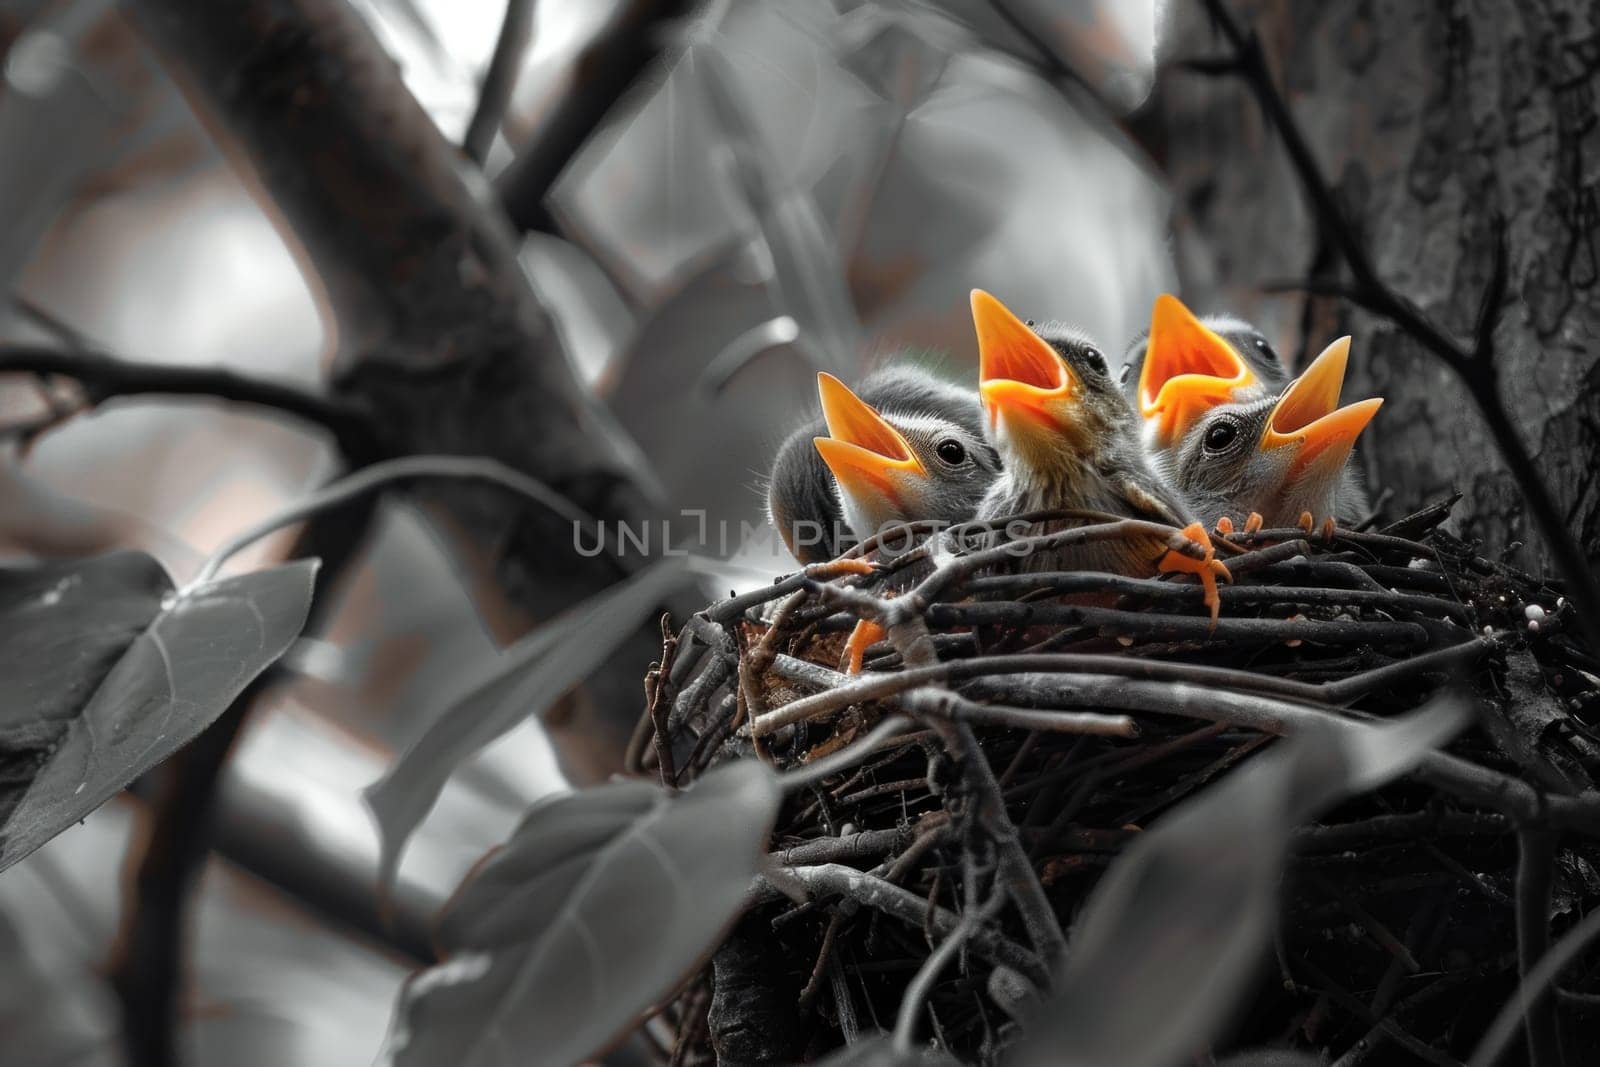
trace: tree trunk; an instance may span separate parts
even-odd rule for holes
[[[1589,345],[1600,324],[1595,238],[1600,157],[1594,98],[1600,81],[1600,26],[1590,5],[1576,0],[1385,5],[1364,0],[1341,4],[1234,3],[1231,10],[1259,32],[1278,85],[1385,281],[1452,333],[1468,339],[1494,262],[1496,216],[1503,217],[1509,253],[1508,298],[1496,337],[1498,371],[1506,405],[1592,564],[1600,559],[1600,367]],[[1376,490],[1392,490],[1391,515],[1457,488],[1466,496],[1457,513],[1462,529],[1494,554],[1526,541],[1509,559],[1536,570],[1549,559],[1467,390],[1451,371],[1394,327],[1335,299],[1261,295],[1263,284],[1341,275],[1342,264],[1318,234],[1279,142],[1240,80],[1172,67],[1145,123],[1175,182],[1183,266],[1201,304],[1239,309],[1303,361],[1341,332],[1356,335],[1346,397],[1382,395],[1387,404],[1363,438],[1363,460]],[[1175,5],[1174,52],[1183,59],[1221,56],[1226,50],[1196,3]]]

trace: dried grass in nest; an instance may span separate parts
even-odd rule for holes
[[[795,776],[773,839],[775,868],[767,891],[701,974],[651,1022],[663,1054],[676,1063],[790,1062],[818,1056],[863,1034],[893,1028],[909,982],[1008,859],[1033,871],[1039,894],[994,912],[928,988],[920,1032],[968,1062],[990,1062],[1014,1034],[1018,993],[1047,980],[1036,946],[1061,945],[1088,893],[1125,844],[1170,809],[1267,747],[1307,715],[1390,716],[1413,709],[1445,685],[1463,686],[1479,699],[1478,725],[1449,749],[1460,759],[1349,802],[1295,835],[1273,955],[1230,1034],[1234,1045],[1297,1045],[1341,1063],[1459,1062],[1518,983],[1518,914],[1527,955],[1600,901],[1600,810],[1590,797],[1600,757],[1584,715],[1594,707],[1597,669],[1565,636],[1571,610],[1552,586],[1482,557],[1439,528],[1453,501],[1430,507],[1379,532],[1274,530],[1232,535],[1221,548],[1235,576],[1212,631],[1196,584],[1084,574],[1011,575],[917,552],[865,575],[857,558],[820,565],[702,611],[675,636],[646,686],[649,708],[629,757],[635,768],[683,786],[719,760],[760,758]],[[1586,962],[1567,971],[1555,995],[1571,1050],[1600,1024],[1600,979]],[[840,674],[843,637],[861,617],[876,617],[895,638],[874,648],[861,678]]]

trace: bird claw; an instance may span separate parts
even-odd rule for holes
[[[1334,516],[1330,515],[1324,521],[1321,528],[1321,533],[1323,540],[1330,542],[1334,541],[1336,526]]]
[[[887,633],[879,624],[866,620],[860,620],[852,631],[844,648],[848,660],[846,674],[862,674],[865,655],[872,645],[886,638]]]
[[[1220,535],[1225,536],[1234,533],[1234,526],[1231,517],[1224,515],[1218,518],[1215,527],[1215,532]]]
[[[1181,532],[1185,541],[1199,547],[1203,554],[1197,557],[1188,551],[1188,543],[1181,548],[1169,548],[1157,567],[1161,573],[1178,572],[1195,574],[1199,579],[1205,592],[1204,601],[1210,612],[1212,629],[1217,625],[1220,612],[1220,597],[1217,586],[1218,576],[1231,584],[1231,574],[1223,562],[1215,558],[1213,545],[1202,524],[1194,521]]]
[[[1260,513],[1252,511],[1246,520],[1244,527],[1244,533],[1249,534],[1253,534],[1259,531],[1263,527],[1264,519]]]
[[[1297,525],[1307,534],[1312,533],[1315,528],[1315,521],[1311,512],[1308,510],[1302,512],[1299,517]]]

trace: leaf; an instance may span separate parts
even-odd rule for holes
[[[380,837],[379,889],[386,899],[397,877],[401,856],[412,833],[432,809],[452,772],[466,759],[528,718],[541,715],[606,661],[651,609],[659,604],[688,574],[681,560],[668,560],[654,565],[527,634],[505,650],[486,675],[471,679],[448,709],[401,755],[389,772],[362,793],[374,817]]]
[[[285,652],[304,626],[312,597],[316,560],[304,561],[212,582],[177,593],[159,563],[141,552],[120,552],[83,561],[0,567],[0,631],[8,635],[0,650],[0,871],[80,820],[208,727],[252,680]]]
[[[1411,769],[1426,753],[1458,731],[1468,718],[1466,705],[1448,696],[1393,724],[1373,726],[1330,718],[1325,727],[1301,732],[1172,813],[1136,841],[1108,871],[1085,906],[1052,994],[1017,1056],[1017,1064],[1094,1065],[1114,1062],[1125,1067],[1160,1067],[1184,1061],[1213,1040],[1254,969],[1276,912],[1276,887],[1293,827],[1350,793],[1376,787]]]
[[[448,1063],[461,1067],[539,1063],[576,1064],[603,1048],[651,1006],[667,996],[705,956],[739,912],[764,859],[764,848],[782,796],[775,776],[763,763],[740,761],[715,769],[684,793],[673,794],[643,781],[628,779],[535,804],[509,842],[469,877],[442,914],[438,941],[447,961],[413,977],[402,991],[384,1061],[404,1066]]]

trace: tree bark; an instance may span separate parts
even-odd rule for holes
[[[1494,263],[1497,217],[1504,218],[1509,249],[1509,298],[1496,333],[1497,368],[1508,410],[1592,564],[1600,561],[1600,367],[1590,346],[1600,323],[1596,252],[1600,133],[1595,120],[1596,89],[1600,86],[1600,27],[1590,6],[1577,0],[1424,4],[1288,4],[1233,2],[1235,15],[1257,30],[1289,105],[1386,282],[1450,331],[1468,340]],[[1321,243],[1276,137],[1239,81],[1173,68],[1145,124],[1174,181],[1184,218],[1179,224],[1183,268],[1198,293],[1257,320],[1302,361],[1341,332],[1356,335],[1346,397],[1382,395],[1386,405],[1363,438],[1362,458],[1377,489],[1394,491],[1393,513],[1459,488],[1466,496],[1457,513],[1465,534],[1483,538],[1489,555],[1526,541],[1510,559],[1536,570],[1548,559],[1485,427],[1460,380],[1406,335],[1337,299],[1261,295],[1261,284],[1340,275],[1337,257]],[[1225,52],[1195,2],[1174,6],[1176,52],[1187,60]]]

